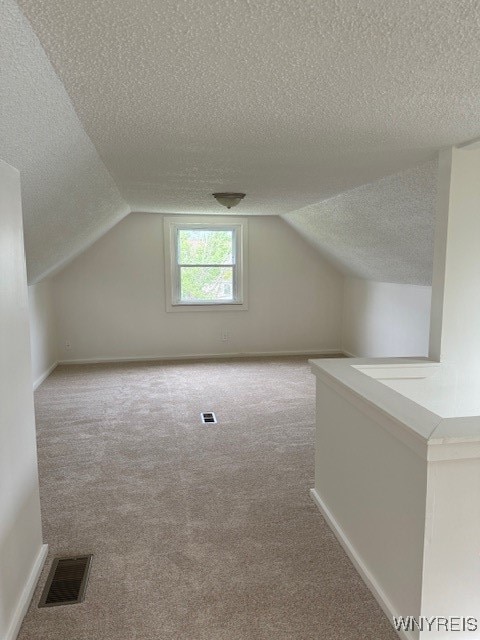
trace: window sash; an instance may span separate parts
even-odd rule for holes
[[[236,263],[211,263],[207,264],[203,263],[177,263],[179,268],[184,267],[203,267],[207,268],[220,267],[236,267]]]
[[[228,224],[179,223],[172,225],[171,246],[172,268],[172,306],[188,306],[243,305],[242,275],[241,271],[243,266],[242,245],[242,223]],[[179,254],[179,231],[192,229],[200,229],[216,231],[232,231],[232,257],[234,262],[227,264],[218,263],[210,264],[187,264],[178,262]],[[181,269],[190,267],[232,267],[232,298],[220,300],[181,300]]]
[[[237,229],[227,225],[215,226],[205,226],[189,224],[187,225],[177,224],[175,230],[175,261],[181,266],[186,266],[190,264],[193,266],[229,266],[236,264],[237,242]],[[201,263],[196,264],[192,263],[179,263],[180,249],[180,233],[183,231],[188,231],[190,230],[197,230],[211,232],[219,232],[226,231],[232,234],[232,263],[224,263],[220,262],[209,265]]]
[[[212,265],[189,265],[191,264],[183,266],[179,264],[179,278],[178,285],[179,293],[179,304],[191,305],[202,304],[236,304],[235,295],[235,271],[236,273],[235,265],[220,265],[216,264]],[[182,299],[182,269],[199,268],[197,267],[209,269],[210,268],[231,270],[231,281],[232,293],[230,297],[226,298],[207,298],[203,299],[199,298],[187,299]]]

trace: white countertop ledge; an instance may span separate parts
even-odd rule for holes
[[[480,458],[480,416],[443,416],[421,405],[422,393],[416,393],[415,401],[387,385],[406,382],[415,389],[423,384],[428,378],[428,402],[435,404],[436,398],[435,377],[442,374],[443,364],[420,358],[390,358],[386,359],[350,358],[314,359],[309,361],[313,372],[318,380],[329,386],[345,398],[371,415],[377,414],[379,424],[421,456],[429,460],[441,460],[471,458]],[[442,387],[438,389],[438,400],[442,399],[445,389],[449,390],[447,378],[447,387],[443,376]]]

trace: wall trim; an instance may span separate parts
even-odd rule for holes
[[[347,554],[362,579],[373,595],[391,624],[394,616],[400,616],[386,595],[377,581],[363,561],[330,510],[320,496],[316,489],[312,488],[310,492],[311,497],[337,539]],[[407,632],[404,630],[396,631],[396,632],[402,640],[413,640],[414,636],[411,632]]]
[[[171,355],[138,356],[118,357],[114,358],[104,357],[77,359],[71,359],[59,360],[57,364],[89,364],[106,363],[125,362],[160,361],[183,360],[218,359],[237,358],[260,357],[302,356],[311,357],[320,356],[324,355],[329,356],[336,354],[343,354],[342,349],[310,349],[308,350],[278,351],[271,351],[233,352],[210,354],[193,354]]]
[[[42,383],[53,371],[57,366],[60,362],[56,361],[45,371],[34,381],[33,386],[34,392]]]
[[[5,640],[16,640],[22,623],[29,607],[32,599],[48,553],[48,544],[42,544],[35,560],[30,574],[22,592],[11,622],[6,634]]]
[[[346,349],[342,349],[342,353],[347,357],[354,358],[358,358],[359,356],[355,354],[345,350]]]

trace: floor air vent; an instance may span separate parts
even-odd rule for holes
[[[53,562],[42,596],[39,603],[39,607],[47,607],[79,603],[83,601],[85,593],[91,562],[92,555],[85,555],[87,556],[64,558],[56,558]]]
[[[217,420],[215,414],[212,412],[202,412],[201,414],[202,422],[206,424],[216,424]]]

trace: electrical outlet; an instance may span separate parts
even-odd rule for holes
[[[71,349],[71,345],[70,341],[67,340],[65,343],[65,348],[66,350],[70,350]]]
[[[221,340],[224,341],[228,341],[229,339],[229,333],[228,329],[222,329],[221,336]]]

